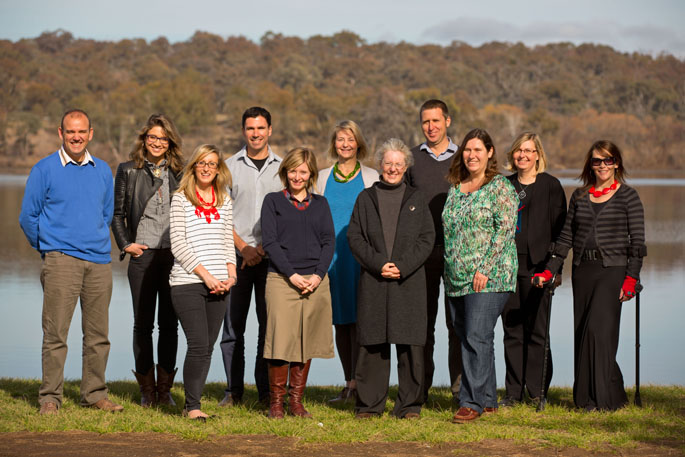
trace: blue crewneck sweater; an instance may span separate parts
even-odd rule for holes
[[[111,170],[105,161],[93,158],[94,163],[81,166],[72,163],[62,166],[58,150],[37,163],[32,169],[26,184],[19,222],[31,246],[43,255],[47,252],[58,251],[70,256],[100,264],[111,263],[111,247],[109,229],[113,214],[113,179]]]

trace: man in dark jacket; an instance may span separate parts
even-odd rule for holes
[[[425,102],[420,109],[420,117],[422,129],[426,142],[411,149],[414,159],[414,164],[406,173],[407,182],[421,191],[427,200],[434,224],[436,234],[434,247],[425,265],[427,304],[428,315],[426,343],[424,349],[424,401],[428,401],[428,393],[433,381],[435,366],[433,359],[435,340],[435,328],[440,290],[440,281],[443,275],[444,255],[444,240],[441,216],[450,185],[446,179],[452,159],[458,148],[446,134],[451,121],[446,104],[442,101],[433,99]],[[454,400],[458,397],[461,371],[461,349],[459,339],[453,329],[449,310],[445,296],[445,319],[448,332],[448,358],[451,388]]]

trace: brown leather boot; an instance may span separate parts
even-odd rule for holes
[[[154,369],[151,367],[148,372],[144,375],[132,370],[133,373],[140,387],[141,397],[140,403],[142,407],[152,407],[157,403],[155,383],[155,376]]]
[[[170,373],[167,372],[157,363],[157,387],[156,387],[158,398],[158,403],[162,405],[175,406],[176,405],[169,390],[172,388],[175,375],[179,369],[175,369]]]
[[[286,386],[288,379],[288,364],[278,366],[270,363],[268,365],[268,371],[270,390],[270,404],[268,417],[274,419],[283,419],[285,414],[283,405],[286,392]]]
[[[302,403],[302,400],[311,363],[311,358],[306,363],[296,362],[290,362],[290,385],[289,410],[290,414],[301,417],[312,417],[310,413],[305,409]]]

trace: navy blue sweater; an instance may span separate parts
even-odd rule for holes
[[[323,279],[333,258],[335,243],[335,234],[333,222],[329,206],[325,197],[318,195],[312,195],[308,208],[304,210],[298,210],[281,191],[267,194],[262,205],[261,216],[262,244],[270,260],[269,271],[277,272],[288,277],[296,273],[303,275],[316,274]]]

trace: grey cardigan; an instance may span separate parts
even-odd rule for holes
[[[547,264],[547,268],[553,273],[558,271],[572,246],[573,249],[573,264],[578,266],[588,237],[593,233],[593,227],[596,227],[596,243],[601,254],[603,266],[627,266],[625,274],[639,280],[643,258],[646,254],[643,206],[636,190],[624,183],[595,217],[587,189],[583,188],[576,189],[572,194],[564,226],[556,242],[552,257]]]

